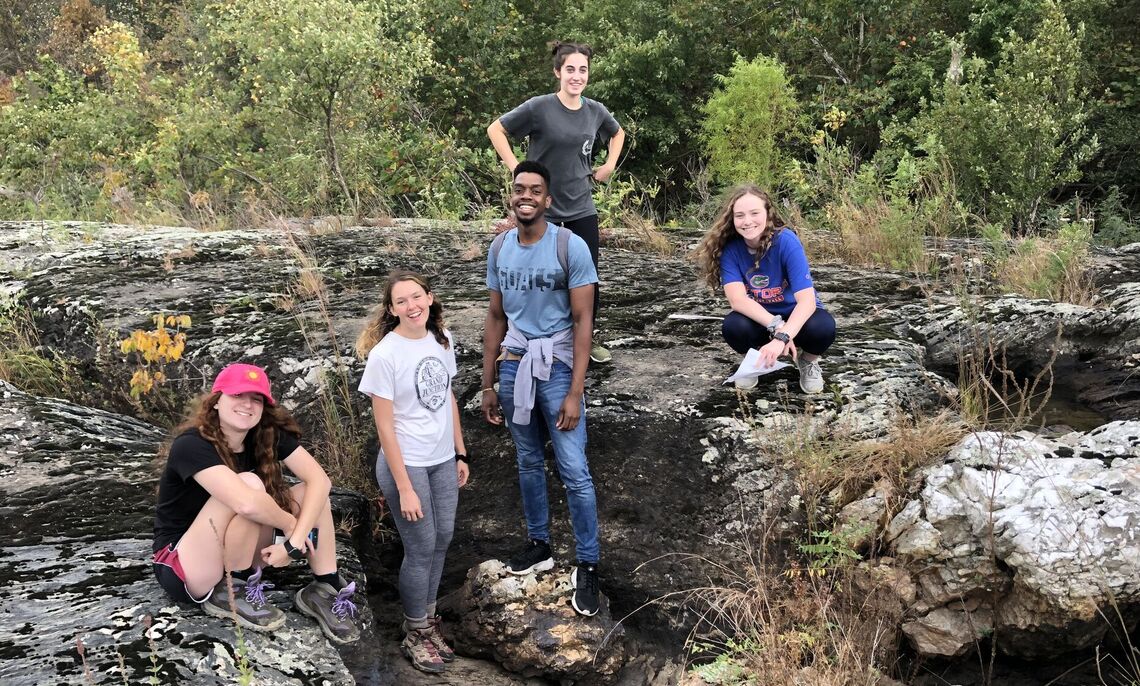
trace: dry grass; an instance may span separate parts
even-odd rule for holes
[[[736,548],[733,564],[698,558],[720,582],[691,592],[689,601],[700,610],[700,622],[689,639],[689,650],[700,656],[718,655],[715,659],[692,669],[689,684],[784,684],[807,683],[822,686],[876,686],[894,664],[902,606],[891,594],[888,578],[871,574],[868,569],[849,564],[832,569],[830,574],[811,573],[807,568],[779,560],[769,535],[761,545]]]
[[[688,593],[687,600],[701,615],[690,641],[692,651],[710,661],[691,670],[688,684],[809,684],[825,686],[878,686],[894,668],[905,604],[896,587],[907,582],[891,567],[859,562],[851,534],[826,528],[843,506],[863,493],[870,485],[887,479],[894,487],[893,502],[887,502],[887,517],[902,504],[914,470],[937,463],[968,430],[952,413],[914,418],[900,412],[882,439],[857,441],[836,434],[824,435],[817,419],[809,412],[789,415],[788,425],[781,430],[787,441],[772,452],[783,457],[791,470],[806,518],[806,530],[794,550],[778,545],[770,527],[764,530],[759,544],[736,547],[716,561],[693,557],[708,567],[711,584]]]
[[[318,406],[320,411],[318,432],[322,439],[314,448],[314,453],[335,483],[369,496],[376,494],[376,483],[363,456],[365,443],[372,427],[364,425],[354,407],[355,394],[350,379],[351,355],[342,354],[342,347],[331,313],[327,288],[320,267],[300,236],[289,229],[287,223],[279,222],[285,247],[300,269],[288,292],[278,297],[278,305],[288,305],[299,327],[309,353],[316,359],[332,358],[333,367],[319,376]]]
[[[970,336],[971,344],[960,352],[959,363],[958,394],[950,400],[956,412],[972,430],[999,429],[1012,432],[1030,427],[1039,417],[1052,396],[1054,379],[1053,368],[1060,350],[1061,328],[1059,324],[1054,339],[1046,349],[1051,354],[1037,373],[1027,378],[1020,377],[1009,365],[1005,349],[988,337],[982,327],[975,324]]]
[[[664,233],[660,230],[652,220],[630,210],[624,210],[621,215],[622,228],[616,228],[609,231],[610,237],[609,244],[636,252],[668,256],[674,255],[678,249],[677,245]]]
[[[56,397],[74,381],[72,367],[67,361],[55,355],[49,355],[41,345],[38,331],[30,311],[25,307],[0,303],[0,378],[18,388],[34,395]]]
[[[1091,242],[1091,231],[1087,226],[1075,223],[1064,226],[1053,236],[1035,236],[1013,239],[1003,236],[990,236],[994,276],[1002,286],[1017,293],[1030,297],[1090,306],[1097,304],[1097,295],[1089,270],[1089,249]]]

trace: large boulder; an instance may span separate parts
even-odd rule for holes
[[[351,684],[355,681],[340,656],[310,619],[288,610],[286,627],[270,635],[246,632],[239,639],[231,623],[210,617],[197,609],[171,602],[154,581],[150,559],[150,536],[156,480],[151,463],[166,432],[146,423],[63,401],[29,396],[0,381],[0,534],[0,648],[6,659],[0,661],[0,682],[8,686],[36,686],[49,683],[141,683],[154,674],[164,683],[234,684],[244,659],[257,684]],[[276,570],[268,574],[278,587],[267,595],[278,606],[291,611],[292,591],[306,579],[300,573],[283,574]],[[340,539],[341,567],[363,587],[364,579],[349,539]],[[364,504],[344,493],[338,500],[338,511]],[[360,606],[364,622],[371,622],[362,587]]]
[[[623,642],[624,632],[611,616],[609,599],[602,595],[600,613],[589,618],[578,615],[569,604],[573,593],[568,570],[557,568],[550,572],[518,576],[511,574],[502,562],[491,560],[472,568],[463,586],[441,602],[441,611],[450,619],[456,648],[461,653],[491,657],[511,671],[526,676],[537,676],[583,684],[613,684],[625,662]]]
[[[1132,630],[1140,603],[1140,542],[1135,535],[1140,525],[1140,421],[1114,422],[1087,433],[1073,433],[1052,441],[1033,434],[973,433],[961,441],[951,452],[945,464],[924,470],[925,484],[917,498],[906,503],[886,532],[895,552],[916,575],[919,592],[904,630],[917,651],[926,655],[957,656],[973,648],[975,640],[992,634],[1002,652],[1031,659],[1094,646],[1112,629]]]

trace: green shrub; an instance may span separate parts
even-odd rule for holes
[[[739,58],[727,76],[716,76],[721,88],[713,94],[703,108],[702,135],[710,161],[709,166],[714,177],[726,184],[753,182],[770,189],[783,174],[786,164],[778,148],[797,133],[798,106],[783,65],[771,58],[760,56],[750,62]]]
[[[1027,40],[1011,30],[1001,44],[1000,57],[993,68],[977,57],[963,61],[961,79],[950,73],[932,101],[915,119],[886,134],[889,145],[904,150],[913,146],[935,156],[943,156],[950,162],[961,197],[977,212],[996,224],[1011,222],[1023,233],[1038,224],[1042,201],[1061,184],[1079,179],[1080,165],[1089,159],[1097,147],[1097,138],[1086,127],[1090,106],[1084,79],[1081,44],[1085,37],[1082,25],[1073,30],[1060,6],[1053,0],[1045,0],[1034,38]]]
[[[1095,208],[1095,232],[1093,238],[1096,243],[1109,246],[1116,247],[1140,241],[1140,225],[1134,222],[1124,204],[1124,199],[1119,186],[1112,186],[1107,194]]]

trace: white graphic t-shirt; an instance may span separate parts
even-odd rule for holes
[[[370,352],[359,387],[359,392],[392,400],[396,435],[405,465],[420,467],[432,466],[446,461],[454,456],[453,416],[450,404],[451,382],[457,371],[454,344],[445,350],[430,333],[421,339],[409,339],[390,331]],[[451,333],[444,331],[448,340],[452,342]],[[381,448],[379,459],[386,459]]]

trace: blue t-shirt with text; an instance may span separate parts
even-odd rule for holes
[[[778,233],[759,265],[755,266],[755,257],[748,249],[744,239],[738,236],[727,243],[720,258],[721,286],[736,282],[743,283],[750,298],[759,303],[769,312],[786,318],[797,304],[793,293],[814,286],[804,249],[797,236],[792,230],[785,228]],[[817,307],[823,307],[817,295],[816,301]]]
[[[556,231],[569,231],[548,222],[544,236],[534,245],[521,245],[518,239],[518,229],[511,229],[505,236],[498,256],[488,253],[486,282],[489,290],[501,293],[504,311],[508,320],[529,339],[548,337],[573,326],[570,302],[570,289],[597,283],[598,277],[585,241],[576,235],[570,237],[567,254],[569,274],[565,273],[558,259]]]

